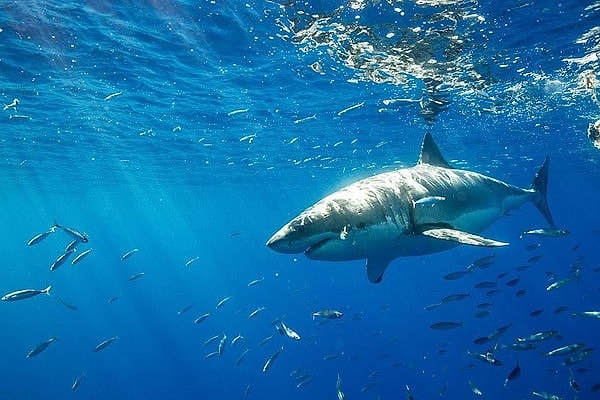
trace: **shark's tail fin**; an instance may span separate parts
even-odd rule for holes
[[[545,160],[539,169],[534,178],[532,184],[530,188],[534,190],[538,194],[534,203],[536,207],[544,217],[553,229],[555,226],[555,224],[548,205],[546,196],[549,164],[549,156],[546,156]]]

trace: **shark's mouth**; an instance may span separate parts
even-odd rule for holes
[[[310,256],[310,254],[322,247],[328,242],[332,239],[330,238],[325,238],[308,247],[304,252],[306,256]]]

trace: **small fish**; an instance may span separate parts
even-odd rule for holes
[[[537,347],[538,346],[533,343],[529,342],[521,342],[517,341],[519,342],[509,344],[509,345],[504,346],[512,350],[519,351],[527,351],[536,349]]]
[[[538,309],[529,313],[529,316],[532,317],[536,317],[542,314],[545,311],[542,309]]]
[[[546,287],[546,291],[549,291],[561,288],[574,279],[574,277],[568,277],[555,282]]]
[[[414,400],[414,395],[413,397],[412,392],[410,388],[407,384],[405,384],[406,392],[406,399],[409,400]]]
[[[413,199],[413,208],[422,207],[433,207],[446,199],[444,196],[428,196],[415,201]]]
[[[491,316],[491,312],[487,310],[477,312],[474,316],[476,318],[484,318],[489,316],[490,314]]]
[[[64,264],[67,260],[69,256],[75,252],[75,249],[70,250],[72,251],[66,252],[57,257],[50,267],[50,271],[54,271]]]
[[[131,275],[128,279],[129,281],[133,281],[140,278],[145,275],[145,272],[138,272],[138,273]]]
[[[483,395],[482,391],[478,388],[477,388],[469,379],[468,384],[470,388],[473,393],[479,396],[481,396]]]
[[[471,270],[466,270],[462,271],[458,271],[452,272],[443,276],[443,279],[448,280],[456,280],[461,278],[465,276],[470,273],[471,273]]]
[[[457,293],[459,294],[455,294],[449,295],[445,297],[440,301],[443,303],[445,303],[453,301],[457,301],[465,299],[469,297],[471,295],[464,293]]]
[[[597,319],[600,319],[600,311],[583,311],[585,312],[581,312],[573,313],[572,316],[580,316]]]
[[[3,301],[16,301],[25,299],[36,296],[40,294],[46,294],[50,295],[50,291],[52,287],[51,285],[42,290],[32,289],[26,289],[14,291],[4,295],[1,299]]]
[[[427,311],[433,310],[437,308],[443,304],[441,303],[432,303],[434,304],[430,304],[424,307],[424,310]]]
[[[59,302],[69,309],[73,310],[74,311],[78,311],[79,309],[78,307],[74,305],[69,303],[58,297],[56,297]]]
[[[110,298],[107,301],[108,304],[110,304],[117,300],[117,298],[118,300],[120,296],[114,296]]]
[[[570,232],[568,230],[543,228],[544,229],[536,229],[525,231],[523,231],[520,237],[526,236],[529,235],[549,237],[559,237],[569,235]]]
[[[204,321],[209,317],[212,315],[210,313],[206,313],[196,318],[194,321],[195,324],[198,324]]]
[[[590,390],[592,391],[590,392],[596,392],[600,391],[600,382],[597,383],[593,385],[592,386]]]
[[[177,310],[177,315],[182,315],[184,314],[192,308],[195,304],[196,303],[192,303],[184,307],[178,311]]]
[[[106,101],[110,100],[115,97],[119,96],[124,92],[120,91],[118,92],[116,92],[108,95],[103,99]]]
[[[55,232],[56,228],[52,227],[47,231],[36,235],[26,243],[28,244],[26,245],[31,246],[40,243],[40,242],[51,234]]]
[[[197,257],[192,258],[185,262],[185,267],[189,267],[192,264],[198,260],[199,260],[199,256],[195,256]]]
[[[489,351],[485,353],[476,353],[472,352],[469,350],[467,350],[467,354],[476,358],[481,361],[494,366],[502,366],[503,364],[500,360],[496,359],[492,351]]]
[[[76,246],[81,242],[77,240],[72,240],[66,247],[64,251],[66,253],[76,249]]]
[[[256,279],[252,281],[247,284],[248,287],[252,287],[257,285],[263,282],[265,278],[263,276],[262,278]]]
[[[471,264],[467,266],[467,270],[472,270],[475,268],[484,269],[488,267],[494,263],[495,261],[495,254],[490,254],[492,255],[485,256],[475,260]]]
[[[336,388],[338,400],[345,400],[345,396],[343,391],[342,388],[342,381],[340,376],[338,372],[336,384]]]
[[[136,248],[133,249],[129,251],[128,251],[121,256],[121,261],[123,261],[130,257],[134,254],[138,252],[140,250]]]
[[[480,289],[492,289],[497,287],[497,282],[493,281],[482,281],[484,282],[480,282],[474,285],[475,288]]]
[[[341,311],[334,310],[330,309],[326,309],[326,310],[317,311],[312,313],[312,317],[314,321],[317,317],[327,319],[337,319],[342,318],[343,314]]]
[[[107,339],[101,342],[97,345],[95,347],[93,350],[93,352],[98,352],[106,348],[107,347],[116,340],[118,339],[118,336],[114,336],[112,337]]]
[[[64,226],[62,226],[55,222],[54,226],[50,229],[54,229],[58,228],[62,230],[79,242],[86,243],[89,241],[88,237],[83,233],[75,229]]]
[[[573,354],[581,349],[586,345],[582,343],[574,343],[572,344],[566,345],[544,353],[544,356],[561,356]]]
[[[267,359],[262,369],[263,372],[265,372],[269,369],[272,364],[278,357],[284,349],[284,348],[282,345],[280,348]]]
[[[47,349],[49,345],[56,341],[58,339],[55,337],[51,337],[51,338],[39,344],[34,348],[27,353],[26,358],[30,358],[34,357],[38,355],[42,352]]]
[[[567,311],[569,310],[569,307],[567,306],[560,306],[554,310],[553,313],[557,315]]]
[[[75,257],[71,262],[72,265],[74,265],[78,263],[80,261],[86,256],[92,252],[94,250],[91,248],[84,251]]]
[[[257,314],[266,309],[265,307],[258,307],[248,315],[248,319],[250,319],[254,318]]]
[[[505,380],[504,385],[506,387],[509,381],[517,379],[520,375],[521,373],[521,369],[518,362],[517,362],[516,366],[513,369],[509,374]]]
[[[220,335],[216,335],[207,339],[203,344],[205,346],[206,346],[215,341],[220,337]]]
[[[84,377],[86,376],[85,373],[81,373],[75,380],[72,385],[71,388],[72,391],[76,391],[80,385]]]
[[[220,357],[223,353],[225,346],[227,337],[225,333],[223,333],[223,335],[219,343],[218,348],[218,354]]]
[[[240,340],[244,338],[241,334],[238,334],[237,336],[232,339],[231,343],[232,347],[234,345]]]
[[[516,285],[520,280],[520,278],[515,278],[506,282],[506,286],[512,287]]]
[[[546,331],[538,332],[525,337],[521,337],[517,338],[518,343],[519,342],[533,342],[546,340],[557,335],[558,333],[557,331],[553,330],[550,330]]]
[[[563,400],[563,398],[559,396],[547,393],[548,392],[540,392],[532,391],[532,395],[542,398],[546,400]]]
[[[485,302],[483,303],[479,303],[477,306],[478,309],[485,309],[493,307],[493,303]]]
[[[515,293],[516,297],[523,297],[527,292],[527,290],[525,289],[521,289]]]
[[[444,322],[438,322],[430,325],[431,328],[437,330],[449,330],[464,326],[462,322],[443,321]]]
[[[271,336],[266,337],[259,342],[259,346],[263,346],[267,343],[271,341],[274,337],[274,335],[269,335]]]
[[[490,338],[490,340],[494,340],[496,339],[508,331],[512,326],[512,322],[510,323],[495,329],[492,333],[487,336]]]
[[[358,103],[342,110],[337,113],[338,116],[340,116],[350,111],[361,107],[364,106],[365,102],[364,101],[359,103]]]
[[[205,360],[211,358],[212,358],[219,355],[219,352],[217,351],[213,351],[213,352],[206,354],[204,358]]]
[[[531,264],[533,263],[537,263],[538,261],[542,259],[543,256],[541,255],[535,255],[537,256],[533,256],[528,259],[527,262]]]
[[[299,334],[290,328],[282,321],[281,323],[281,327],[283,328],[285,335],[289,338],[296,340],[301,340],[301,338]]]
[[[483,336],[485,337],[476,338],[478,339],[473,340],[473,343],[478,345],[482,345],[490,342],[490,338],[487,336]]]
[[[594,351],[594,349],[592,348],[588,348],[570,355],[562,364],[566,366],[569,365],[573,365],[582,361],[589,357]]]
[[[569,378],[569,386],[577,393],[581,392],[580,391],[580,387],[578,383],[576,382],[575,377],[572,370],[569,370],[570,373]]]
[[[224,298],[217,303],[216,306],[217,309],[221,307],[232,298],[232,296],[228,296]]]
[[[249,349],[245,349],[240,356],[236,361],[236,366],[237,366],[242,362],[249,351]]]

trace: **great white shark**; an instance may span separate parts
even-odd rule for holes
[[[528,202],[532,202],[551,226],[555,226],[546,198],[549,161],[547,156],[529,188],[521,188],[479,173],[454,168],[445,160],[429,132],[423,138],[420,158],[415,166],[379,174],[353,183],[322,199],[305,210],[276,232],[266,243],[269,248],[282,253],[303,253],[310,259],[328,261],[344,261],[366,259],[366,267],[369,280],[374,283],[380,282],[389,263],[399,257],[424,255],[446,250],[461,244],[490,247],[504,246],[508,243],[483,237],[479,234],[502,216]]]

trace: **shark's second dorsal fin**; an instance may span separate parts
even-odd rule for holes
[[[421,152],[418,162],[418,164],[426,164],[446,168],[452,168],[449,163],[445,160],[436,144],[433,139],[431,134],[429,132],[425,134],[422,145]]]

